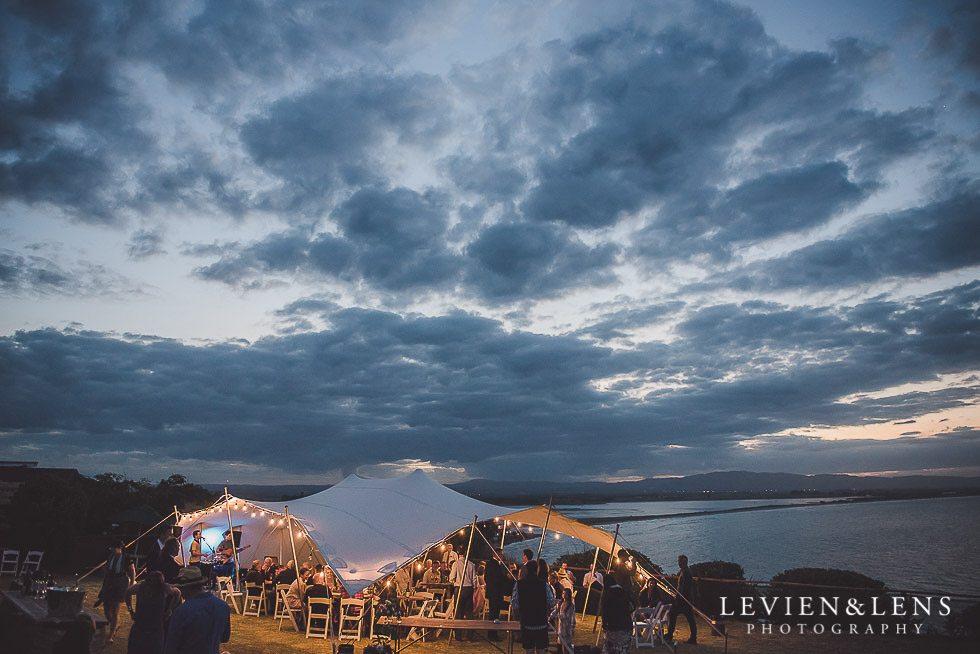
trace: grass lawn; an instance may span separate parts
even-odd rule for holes
[[[976,646],[962,639],[924,636],[883,636],[771,634],[761,635],[757,626],[754,633],[748,635],[745,623],[729,623],[727,652],[750,654],[808,654],[825,652],[839,654],[921,654],[925,653],[948,654],[975,654]],[[221,648],[231,654],[320,654],[332,652],[332,640],[306,639],[304,634],[296,633],[286,620],[280,632],[278,621],[268,617],[244,617],[231,612],[231,640]],[[496,652],[489,644],[478,638],[471,642],[448,641],[448,633],[444,632],[437,641],[414,644],[408,651],[429,654],[447,654],[451,652]],[[676,652],[687,654],[723,654],[726,650],[725,638],[701,634],[697,646],[683,644],[689,635],[683,617],[678,624],[675,636],[680,642]],[[124,606],[120,618],[120,627],[114,643],[107,645],[106,654],[124,654],[131,622]],[[576,645],[597,643],[593,627],[594,615],[583,620],[579,617],[575,640]],[[98,593],[100,579],[95,578],[84,581],[87,592],[85,604],[91,609]],[[365,638],[355,644],[355,652],[361,654],[370,641]],[[669,648],[659,646],[650,650],[644,648],[633,651],[670,652]],[[518,641],[515,645],[515,652],[523,652]],[[507,650],[506,641],[499,643]],[[555,652],[554,644],[549,651]]]

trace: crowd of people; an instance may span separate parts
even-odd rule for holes
[[[119,626],[120,606],[125,603],[133,622],[127,646],[129,654],[216,654],[230,636],[230,607],[212,594],[211,570],[200,549],[200,533],[195,531],[186,568],[179,559],[180,543],[175,536],[162,533],[150,551],[143,580],[136,583],[136,565],[121,542],[113,546],[105,562],[104,581],[99,595],[108,623],[108,641],[113,643]],[[549,648],[549,627],[556,628],[559,651],[572,654],[575,625],[575,576],[565,564],[552,569],[529,548],[522,551],[523,563],[506,562],[499,547],[483,562],[459,555],[448,542],[440,553],[421,563],[422,569],[417,575],[411,566],[403,566],[385,587],[390,599],[401,601],[416,591],[446,589],[454,610],[449,615],[460,621],[486,615],[489,622],[498,624],[509,594],[512,616],[520,622],[520,639],[526,654],[543,653]],[[294,620],[302,627],[311,598],[333,599],[336,603],[347,594],[328,566],[306,562],[298,566],[291,560],[280,566],[274,557],[253,560],[242,576],[247,595],[266,592],[266,606],[275,606],[275,588],[289,587],[283,599]],[[605,654],[628,653],[632,637],[634,608],[654,605],[664,597],[653,579],[635,595],[627,553],[621,549],[617,563],[605,574],[588,572],[582,582],[599,593]],[[685,615],[690,627],[690,643],[696,643],[697,627],[691,602],[693,578],[685,556],[678,557],[677,594],[672,600],[667,637],[671,640],[678,615]],[[226,532],[226,542],[217,548],[228,556],[242,550],[232,534]],[[473,640],[473,629],[459,630],[453,635],[459,640]],[[500,641],[499,633],[490,627],[486,640]],[[335,624],[339,619],[339,610],[332,611]]]

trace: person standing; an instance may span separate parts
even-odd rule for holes
[[[690,636],[686,643],[695,645],[697,641],[697,626],[693,610],[693,575],[688,566],[688,559],[686,555],[680,555],[677,560],[679,568],[676,585],[678,593],[673,602],[670,610],[668,627],[665,636],[668,640],[672,639],[678,615],[684,615],[689,623],[690,631]]]
[[[202,534],[201,530],[195,530],[193,533],[193,539],[190,548],[190,553],[188,561],[188,565],[200,565],[202,558]]]
[[[133,623],[128,639],[127,654],[162,654],[164,645],[167,623],[174,607],[180,602],[180,591],[164,582],[164,576],[159,570],[148,573],[145,580],[129,587],[124,598]],[[132,602],[136,597],[136,607],[134,611]]]
[[[562,586],[562,598],[555,610],[558,625],[557,630],[560,648],[563,654],[574,654],[574,646],[573,642],[575,629],[576,617],[575,606],[572,589]]]
[[[186,567],[180,571],[176,583],[185,601],[173,613],[167,633],[164,654],[219,654],[220,644],[230,640],[230,607],[226,602],[214,596],[205,587],[206,581],[198,567]]]
[[[538,563],[531,559],[525,565],[518,580],[513,587],[511,602],[513,609],[519,612],[520,617],[522,646],[527,654],[547,652],[548,644],[548,618],[554,607],[555,599],[548,584],[538,576]]]
[[[454,619],[468,619],[472,617],[474,588],[476,584],[476,571],[474,563],[466,558],[457,557],[450,570],[449,583],[455,588],[458,597]],[[473,636],[472,630],[467,630],[466,640],[472,640]],[[461,640],[457,634],[456,639]]]
[[[605,638],[602,650],[603,654],[629,654],[633,631],[632,615],[633,611],[629,593],[623,584],[630,584],[629,576],[620,574],[610,573],[605,576],[606,584],[602,596],[600,611],[602,618],[602,628],[605,634]]]
[[[125,598],[126,591],[135,579],[135,566],[132,558],[125,553],[125,544],[120,541],[113,544],[110,554],[106,561],[102,588],[99,594],[99,598],[104,606],[104,613],[108,623],[108,637],[107,642],[112,643],[118,627],[120,606]]]
[[[446,543],[446,549],[442,556],[442,563],[451,571],[453,565],[459,558],[459,554],[454,551],[454,546],[450,543]]]
[[[503,606],[504,588],[506,584],[507,574],[506,570],[501,562],[502,553],[500,547],[493,547],[493,557],[486,561],[484,571],[485,594],[488,605],[488,620],[497,621]],[[496,641],[500,640],[496,630],[489,630],[487,640]]]

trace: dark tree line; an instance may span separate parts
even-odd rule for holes
[[[175,505],[179,510],[188,510],[211,504],[218,495],[196,484],[189,483],[183,475],[175,474],[155,484],[146,479],[131,480],[117,473],[104,473],[93,477],[61,474],[42,474],[24,483],[13,496],[9,510],[11,529],[9,538],[13,546],[25,550],[40,550],[45,552],[44,567],[56,571],[77,572],[86,566],[97,564],[111,539],[131,539],[142,529],[152,526],[138,522],[115,522],[123,511],[142,508],[145,515],[152,516],[154,512],[162,518],[172,513]]]

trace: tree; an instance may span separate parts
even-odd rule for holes
[[[77,539],[91,530],[90,518],[92,481],[80,475],[70,476],[63,474],[47,474],[38,476],[22,484],[11,500],[10,513],[14,541],[20,548],[45,551],[44,564],[46,568],[58,569],[76,567],[75,544]]]

